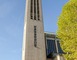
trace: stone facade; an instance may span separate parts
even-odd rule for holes
[[[24,20],[24,31],[23,35],[24,33],[23,38],[23,42],[22,55],[22,60],[46,60],[46,55],[45,44],[44,33],[43,20],[42,14],[42,10],[41,7],[42,9],[41,4],[41,0],[26,0],[26,11],[25,15],[26,13]]]

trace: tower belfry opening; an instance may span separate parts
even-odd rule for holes
[[[31,0],[31,13],[30,11],[31,15],[32,16],[30,16],[32,20],[33,18],[33,0]]]
[[[39,21],[40,19],[39,8],[39,0],[37,0],[37,15]]]
[[[30,14],[31,13],[30,17],[32,18],[30,19],[36,20],[40,20],[40,16],[39,7],[39,0],[31,0],[31,5],[30,12],[31,10]]]
[[[36,0],[34,0],[34,20],[36,20]]]

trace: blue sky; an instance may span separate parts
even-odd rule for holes
[[[0,60],[21,60],[22,46],[23,32],[24,18],[25,6],[25,2],[27,1],[23,0],[0,0]],[[42,0],[43,13],[44,27],[44,31],[51,32],[56,32],[57,28],[57,21],[62,9],[62,6],[69,0]]]

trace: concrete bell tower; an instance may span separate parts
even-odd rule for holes
[[[25,15],[26,13],[24,23],[24,29],[23,42],[22,55],[22,60],[46,60],[46,54],[45,45],[44,32],[43,22],[42,9],[41,0],[26,0],[26,11]]]

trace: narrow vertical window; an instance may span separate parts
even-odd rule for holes
[[[36,26],[34,26],[34,46],[37,47],[37,35]]]
[[[31,0],[31,5],[30,16],[32,20],[33,18],[33,1]]]
[[[36,0],[34,0],[34,20],[36,20]]]
[[[39,0],[37,0],[37,14],[38,20],[40,20],[39,9]]]

